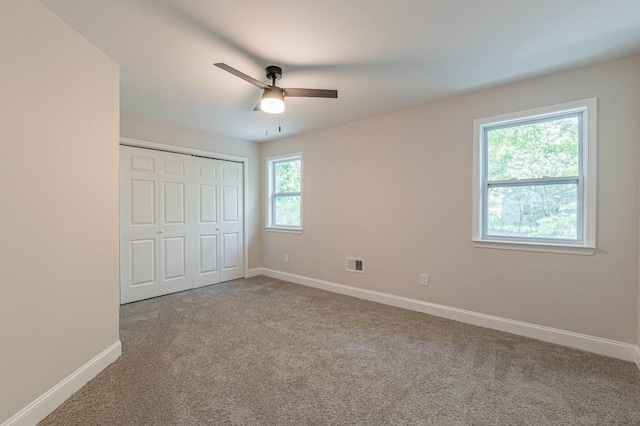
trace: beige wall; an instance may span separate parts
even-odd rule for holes
[[[639,57],[634,56],[499,87],[344,126],[265,144],[262,158],[301,150],[304,155],[304,233],[300,235],[267,232],[263,233],[263,266],[319,279],[635,344],[637,339],[638,276],[638,93]],[[472,246],[472,143],[473,119],[596,96],[599,100],[598,253],[588,256],[483,249]],[[345,256],[363,256],[366,260],[366,274],[356,274],[345,272]],[[418,285],[420,272],[430,274],[430,285],[427,289]],[[291,257],[288,265],[283,262],[285,252]]]
[[[262,248],[260,226],[260,191],[261,187],[260,160],[260,145],[256,143],[199,131],[165,122],[121,111],[121,136],[134,139],[210,151],[220,153],[245,157],[249,159],[248,205],[247,205],[249,221],[247,225],[249,247],[249,269],[260,267],[262,258],[261,252]]]
[[[0,3],[0,124],[2,143],[0,166],[2,241],[0,268],[2,272],[2,295],[0,301],[0,424],[103,351],[118,341],[118,123],[119,97],[118,66],[35,0],[5,0]]]

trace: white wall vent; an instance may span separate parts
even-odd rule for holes
[[[346,270],[350,272],[355,272],[364,273],[364,259],[360,258],[347,257],[346,260]]]

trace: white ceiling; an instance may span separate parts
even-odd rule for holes
[[[640,51],[640,0],[271,0],[40,0],[121,66],[121,110],[247,140],[265,141],[332,126],[411,107],[464,92],[574,66]],[[221,61],[267,83],[263,67],[274,64],[284,68],[280,87],[301,87],[339,90],[339,99],[288,98],[282,120],[282,133],[277,132],[277,117],[251,111],[261,96],[260,89],[212,65]]]

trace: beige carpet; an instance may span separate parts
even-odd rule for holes
[[[263,277],[256,277],[171,295],[121,307],[121,337],[124,355],[43,421],[43,425],[563,425],[640,425],[640,371],[632,364],[487,329],[329,293]]]

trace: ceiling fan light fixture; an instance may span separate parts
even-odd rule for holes
[[[284,92],[282,89],[275,87],[265,89],[260,103],[260,109],[265,112],[272,114],[278,114],[284,112],[285,108],[284,99]]]
[[[299,88],[281,88],[276,85],[276,81],[282,77],[282,69],[278,66],[273,65],[266,67],[266,76],[271,80],[272,84],[268,85],[247,75],[224,63],[214,63],[215,66],[236,76],[263,90],[263,94],[259,103],[254,107],[254,111],[261,111],[273,114],[279,114],[285,111],[284,97],[302,97],[325,98],[331,98],[335,99],[339,96],[337,90]]]

